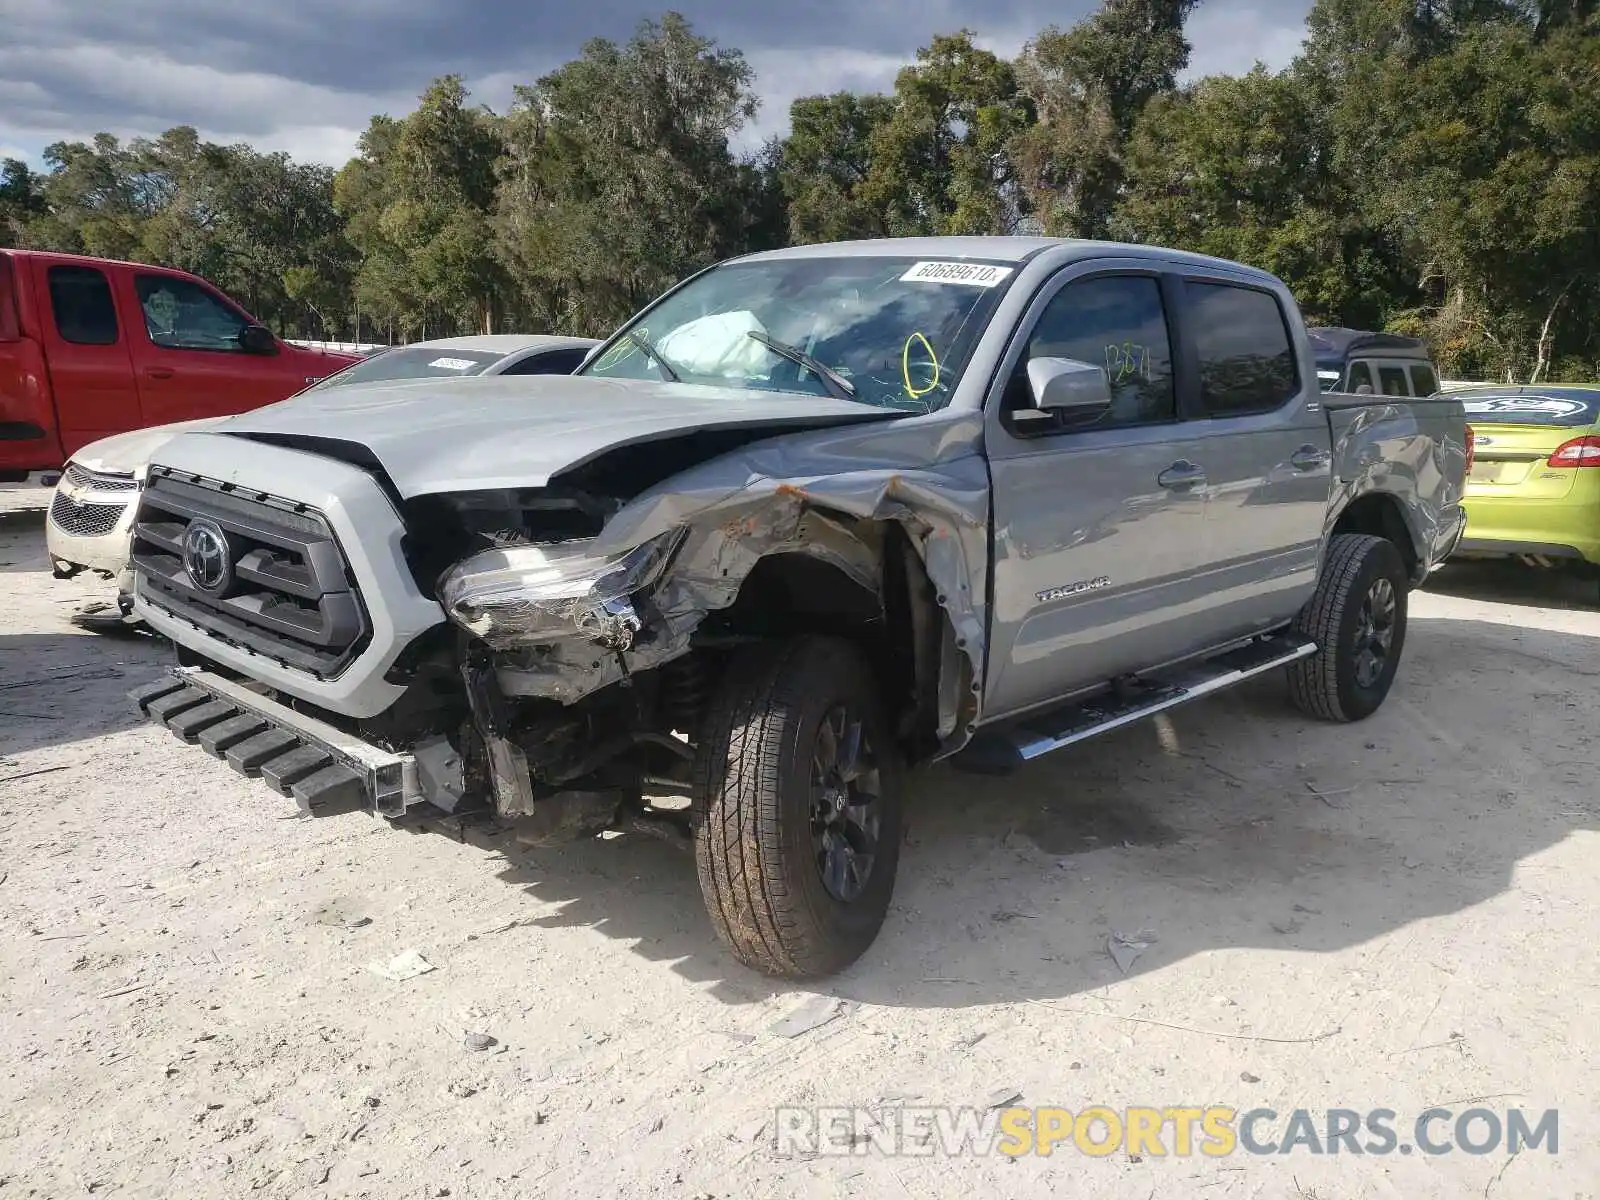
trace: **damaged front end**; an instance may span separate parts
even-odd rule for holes
[[[984,587],[966,571],[965,540],[984,535],[983,514],[921,503],[913,479],[883,472],[872,495],[862,495],[862,477],[822,484],[771,480],[740,463],[746,486],[729,489],[718,484],[726,459],[702,478],[691,471],[662,504],[663,490],[621,502],[547,490],[498,496],[431,497],[433,543],[482,547],[436,572],[435,592],[456,633],[437,653],[462,686],[466,704],[448,738],[456,756],[424,761],[419,773],[431,803],[452,813],[491,815],[514,823],[522,840],[539,843],[589,834],[620,823],[679,838],[687,835],[698,726],[730,656],[753,641],[799,631],[838,633],[868,644],[879,661],[910,757],[925,759],[957,749],[976,721],[982,624],[973,599]],[[438,569],[418,549],[419,571]]]

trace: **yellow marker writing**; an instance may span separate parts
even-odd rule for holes
[[[624,336],[606,352],[607,353],[594,363],[594,370],[606,370],[624,360],[633,354],[639,352],[639,348],[632,338]],[[648,330],[642,327],[635,331],[640,336],[648,340]]]

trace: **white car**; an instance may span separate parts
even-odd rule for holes
[[[53,495],[46,524],[47,547],[54,574],[63,579],[87,570],[118,583],[116,609],[109,604],[90,605],[79,614],[85,626],[119,622],[131,610],[129,543],[137,497],[151,456],[166,442],[182,433],[213,427],[231,418],[221,415],[115,434],[83,447],[68,461]],[[498,334],[432,340],[381,350],[304,390],[298,394],[335,387],[474,376],[571,374],[598,342],[592,339],[541,335]]]

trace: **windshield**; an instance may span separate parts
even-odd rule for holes
[[[944,262],[902,257],[842,256],[767,260],[724,265],[705,272],[639,316],[578,374],[609,378],[668,380],[754,390],[842,396],[880,407],[927,413],[947,404],[977,340],[1014,273],[1014,265],[972,261]]]
[[[1469,420],[1476,420],[1483,423],[1575,427],[1591,425],[1600,421],[1600,389],[1581,389],[1540,388],[1498,391],[1478,390],[1453,393],[1461,402]]]
[[[384,350],[364,359],[306,389],[308,391],[359,383],[412,379],[456,377],[480,374],[504,356],[499,354],[439,347],[411,346]]]

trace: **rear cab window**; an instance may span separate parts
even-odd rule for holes
[[[1394,397],[1409,397],[1410,392],[1405,369],[1397,365],[1385,365],[1380,364],[1378,370],[1381,394]]]
[[[1349,370],[1349,380],[1345,391],[1356,394],[1360,388],[1365,387],[1371,392],[1375,393],[1376,387],[1369,364],[1363,361],[1358,361],[1351,364]]]
[[[1270,292],[1244,286],[1190,280],[1185,283],[1189,320],[1198,353],[1202,404],[1208,416],[1226,417],[1275,412],[1299,391],[1297,362],[1285,317],[1277,298]]]
[[[48,268],[47,281],[53,318],[59,335],[65,342],[81,345],[115,345],[120,338],[116,309],[109,283],[104,273],[95,267],[59,265]]]
[[[1410,374],[1414,394],[1419,397],[1433,396],[1439,390],[1437,377],[1431,365],[1424,363],[1418,363],[1410,366]]]

